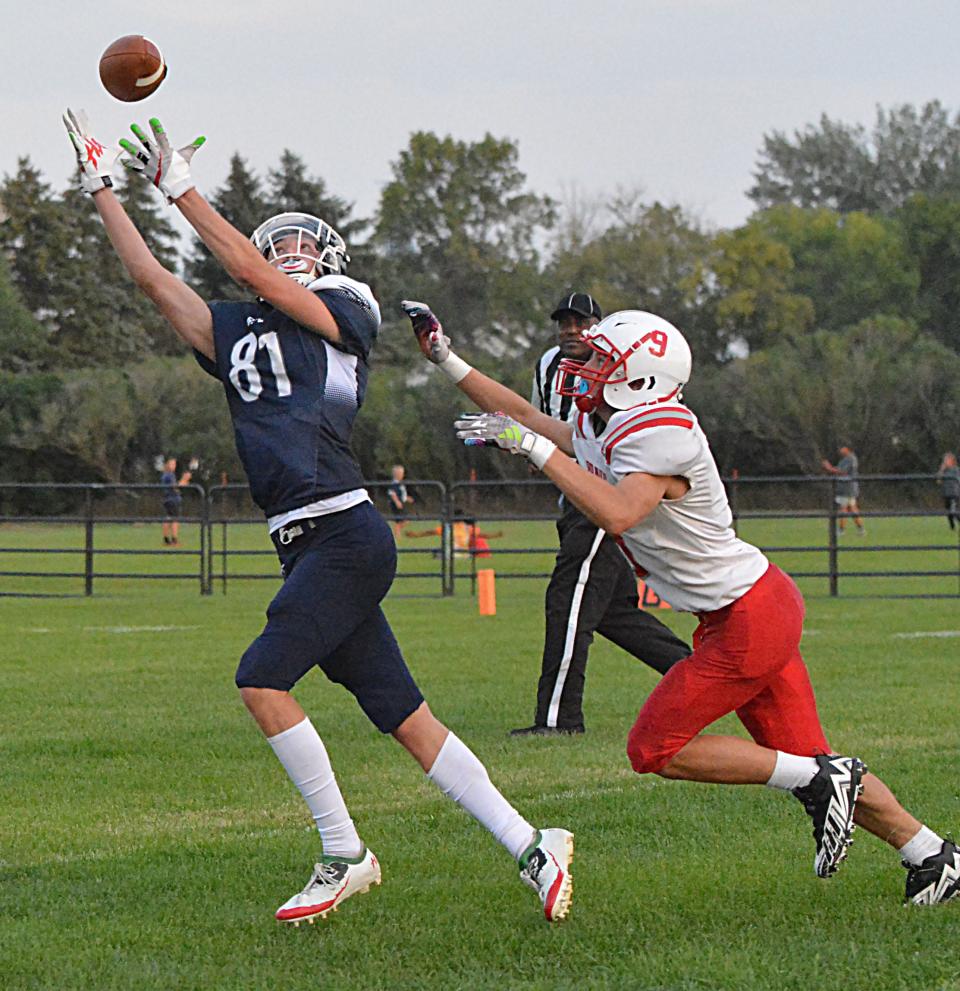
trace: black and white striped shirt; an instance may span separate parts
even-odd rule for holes
[[[531,399],[531,404],[542,412],[556,419],[568,422],[572,420],[577,411],[572,397],[556,395],[555,386],[557,370],[562,357],[559,346],[554,346],[546,351],[539,360],[535,369]]]

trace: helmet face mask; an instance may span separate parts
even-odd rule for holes
[[[603,403],[618,410],[679,400],[682,388],[689,378],[692,361],[689,347],[679,330],[658,316],[642,311],[621,311],[610,315],[593,328],[584,332],[583,338],[594,353],[585,365],[563,359],[558,367],[555,389],[558,394],[572,396],[581,412],[593,412]],[[576,376],[571,385],[570,376]]]
[[[349,260],[344,240],[331,226],[319,218],[306,213],[283,213],[270,218],[260,225],[252,234],[250,240],[267,261],[301,284],[306,285],[323,275],[343,273]]]

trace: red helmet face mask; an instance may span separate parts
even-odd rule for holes
[[[585,333],[582,339],[594,353],[585,363],[564,357],[559,364],[555,382],[555,394],[573,397],[578,410],[585,413],[593,413],[603,401],[604,388],[610,382],[625,381],[625,375],[622,367],[628,355],[621,354],[605,335],[591,336]],[[596,354],[603,358],[598,365],[594,360]],[[621,369],[620,375],[616,376],[617,368]]]
[[[555,392],[574,398],[578,409],[584,412],[595,412],[602,405],[618,410],[678,401],[682,388],[689,379],[692,362],[689,346],[680,331],[662,317],[643,311],[620,311],[611,314],[590,331],[584,333],[582,339],[593,353],[589,361],[582,365],[560,361]]]

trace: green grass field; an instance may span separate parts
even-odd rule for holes
[[[231,681],[238,656],[259,629],[274,581],[230,581],[227,594],[200,597],[196,581],[100,580],[94,598],[0,599],[5,635],[0,646],[0,989],[17,989],[515,989],[960,989],[960,903],[925,911],[900,907],[904,874],[893,851],[860,832],[842,873],[827,883],[814,878],[808,821],[795,801],[768,791],[675,783],[633,775],[624,755],[624,737],[655,676],[602,640],[591,653],[586,705],[588,732],[582,739],[510,740],[507,729],[530,722],[542,632],[543,580],[498,582],[498,616],[480,617],[463,580],[454,599],[393,597],[386,607],[410,664],[435,712],[474,748],[506,795],[536,824],[565,825],[577,834],[575,905],[569,922],[551,929],[504,851],[432,786],[400,748],[371,728],[348,695],[315,672],[296,691],[325,739],[360,831],[383,864],[384,884],[316,927],[282,928],[271,920],[274,908],[304,883],[319,847],[304,807],[239,702]],[[957,601],[865,599],[855,585],[894,580],[851,579],[842,599],[827,598],[823,579],[809,579],[806,653],[832,744],[861,754],[913,810],[941,832],[960,828],[957,632],[960,628]],[[542,555],[492,557],[497,570],[549,571],[553,539],[549,525],[509,524],[493,547],[541,545]],[[920,520],[914,531],[879,520],[862,542],[948,543],[944,522]],[[821,538],[807,525],[759,521],[743,527],[744,535],[783,547]],[[76,550],[75,531],[2,527],[3,547],[31,547],[41,540]],[[158,527],[104,528],[102,548],[156,547]],[[117,555],[118,570],[196,570],[187,554],[145,559]],[[72,571],[54,557],[7,553],[1,565]],[[43,579],[34,590],[80,592],[77,579]],[[433,592],[439,581],[407,578],[396,592]],[[801,570],[814,555],[782,553],[778,562]],[[665,620],[688,636],[692,618],[666,611]],[[264,548],[263,533],[252,528],[236,545]],[[273,573],[270,557],[250,557],[249,568]],[[430,557],[405,556],[403,569],[418,570]],[[863,553],[874,570],[891,555]],[[195,550],[195,532],[185,527],[184,551]],[[920,570],[928,560],[939,552],[912,552]]]

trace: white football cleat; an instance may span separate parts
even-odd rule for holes
[[[572,833],[557,827],[539,831],[535,842],[520,859],[520,879],[538,892],[546,919],[550,922],[561,921],[566,917],[572,904],[573,884],[570,868],[574,853],[574,837]]]
[[[366,848],[363,855],[356,859],[325,857],[315,865],[314,872],[304,889],[292,897],[277,910],[275,917],[280,922],[292,922],[296,927],[304,920],[313,923],[316,917],[325,918],[330,911],[336,911],[340,904],[352,895],[366,893],[372,884],[380,885],[381,881],[381,870],[376,856]]]

